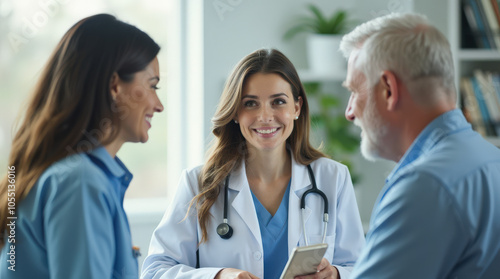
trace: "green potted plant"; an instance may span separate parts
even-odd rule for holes
[[[308,8],[310,15],[301,17],[297,20],[297,24],[290,28],[284,35],[284,39],[289,40],[299,33],[304,32],[310,33],[307,39],[307,44],[309,68],[313,72],[321,74],[335,75],[344,74],[346,67],[346,62],[338,50],[342,35],[346,33],[351,23],[348,19],[347,11],[343,10],[338,10],[328,17],[324,15],[318,7],[313,4],[309,4]]]

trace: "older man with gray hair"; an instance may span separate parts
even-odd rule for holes
[[[447,39],[422,16],[415,14],[392,14],[363,23],[344,37],[340,47],[348,61],[348,71],[344,86],[352,92],[345,112],[346,118],[362,129],[361,152],[368,160],[387,159],[398,163],[387,179],[373,209],[366,245],[354,268],[350,278],[500,278],[500,150],[488,142],[472,129],[456,106],[457,102],[452,54]]]

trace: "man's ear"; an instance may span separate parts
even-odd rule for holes
[[[392,71],[384,71],[380,79],[380,83],[382,87],[383,93],[383,97],[386,103],[387,110],[391,111],[395,109],[398,104],[400,93],[399,86],[398,82],[400,82]]]
[[[112,76],[110,82],[110,90],[111,96],[113,100],[116,100],[117,97],[120,89],[119,84],[120,79],[117,73],[115,71]]]

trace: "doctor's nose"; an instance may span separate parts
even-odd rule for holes
[[[258,117],[259,117],[258,120],[265,123],[270,122],[274,119],[274,114],[271,108],[268,108],[264,107],[260,109]]]
[[[354,112],[353,98],[353,94],[351,93],[348,104],[347,105],[345,112],[345,116],[347,120],[352,121],[356,120],[355,119]]]

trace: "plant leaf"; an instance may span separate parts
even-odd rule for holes
[[[324,16],[321,11],[318,7],[312,4],[309,4],[308,7],[310,11],[314,14],[315,18],[314,22],[315,26],[316,33],[320,34],[324,34],[325,28],[327,25],[328,27],[328,21]]]
[[[313,127],[319,126],[323,126],[324,124],[324,117],[323,117],[320,115],[315,114],[311,114],[310,116],[311,120],[311,123]]]
[[[331,34],[339,34],[343,32],[345,30],[347,21],[346,22],[347,17],[347,13],[343,10],[340,10],[332,16],[332,17],[328,22],[329,29],[331,30]]]
[[[330,95],[322,95],[320,99],[320,103],[322,107],[322,108],[327,109],[327,108],[336,107],[339,103],[339,102],[338,98],[334,97],[335,96],[328,94]]]
[[[291,28],[285,33],[283,37],[285,40],[289,40],[299,33],[308,31],[311,32],[315,32],[316,28],[316,25],[313,19],[305,17],[301,18],[297,20],[297,25]]]
[[[307,95],[316,95],[316,94],[319,90],[319,86],[320,86],[319,82],[305,82],[303,83],[304,89]]]
[[[298,26],[293,27],[286,32],[283,37],[285,40],[289,40],[293,38],[296,35],[301,32],[307,31],[311,29],[309,26],[300,25],[296,25]]]

